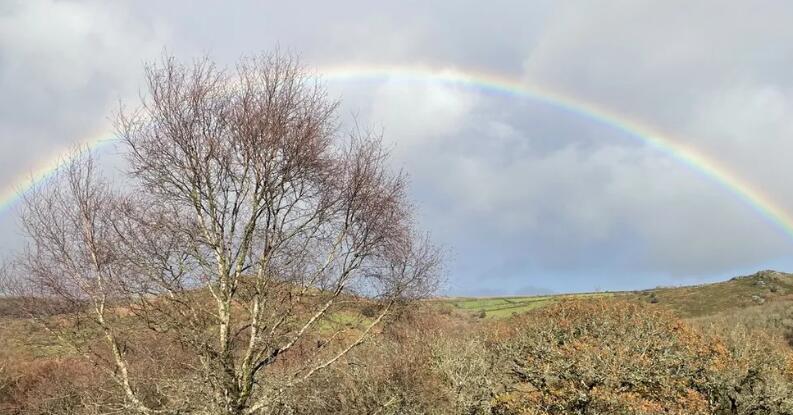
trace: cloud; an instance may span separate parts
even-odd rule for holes
[[[74,125],[96,122],[96,111],[106,102],[135,91],[141,77],[141,64],[159,50],[159,44],[147,27],[124,21],[124,10],[117,7],[58,1],[33,0],[7,3],[0,11],[0,81],[4,87],[2,124],[35,125],[60,123]]]
[[[301,53],[307,65],[364,64],[420,65],[486,72],[531,81],[654,126],[713,159],[785,208],[793,210],[793,187],[789,186],[788,154],[793,153],[793,83],[788,72],[793,62],[793,5],[767,1],[744,3],[703,2],[695,4],[651,1],[569,2],[460,1],[372,3],[359,0],[311,4],[241,2],[232,7],[224,3],[183,1],[122,3],[37,1],[3,2],[0,16],[0,154],[13,154],[0,162],[0,183],[28,169],[42,157],[97,129],[105,128],[107,115],[118,98],[134,97],[140,84],[141,64],[165,49],[186,60],[206,53],[229,66],[240,56],[280,46]],[[789,239],[721,185],[635,138],[552,105],[450,85],[418,81],[406,82],[394,77],[381,82],[330,82],[331,95],[343,98],[342,118],[384,131],[386,141],[393,144],[395,164],[410,172],[412,190],[423,223],[450,251],[450,292],[511,294],[520,286],[534,292],[631,288],[723,275],[769,264],[793,264]]]
[[[402,81],[395,78],[387,81],[376,88],[370,97],[368,119],[383,126],[387,140],[394,143],[395,156],[402,162],[410,163],[410,158],[414,157],[416,151],[421,151],[425,148],[433,146],[432,141],[440,137],[458,135],[465,126],[464,120],[476,107],[477,94],[460,87],[420,81]]]
[[[524,59],[525,77],[658,127],[683,144],[693,146],[759,190],[769,195],[777,205],[793,211],[793,191],[787,181],[786,155],[793,151],[791,132],[791,79],[780,69],[790,66],[793,33],[788,23],[793,15],[793,7],[770,1],[750,4],[705,2],[687,6],[684,14],[674,2],[619,1],[606,3],[566,2],[548,21],[535,49]],[[598,187],[606,192],[600,199],[609,200],[596,215],[602,221],[617,221],[626,224],[625,232],[644,244],[638,269],[662,271],[683,276],[722,272],[786,256],[791,243],[755,212],[717,184],[697,177],[680,164],[671,163],[648,148],[632,152],[631,159],[649,161],[645,166],[634,166],[615,160],[602,166],[612,172]],[[601,139],[595,147],[616,148],[614,140]]]
[[[0,155],[0,184],[5,187],[18,182],[41,164],[50,160],[85,138],[109,133],[108,118],[120,99],[136,95],[142,73],[141,62],[159,53],[161,43],[153,26],[125,19],[125,9],[117,3],[98,3],[94,4],[44,0],[4,1],[0,7],[0,92]],[[5,219],[0,245],[9,245],[16,236]]]

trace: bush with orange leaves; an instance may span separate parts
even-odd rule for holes
[[[77,358],[38,358],[25,361],[15,361],[0,358],[0,414],[19,415],[65,414],[88,413],[85,409],[99,403],[108,404],[112,401],[103,391],[100,384],[95,381],[97,374],[91,365]]]
[[[702,330],[712,336],[722,338],[731,358],[726,366],[720,367],[714,378],[714,388],[722,413],[737,414],[793,414],[793,350],[787,342],[786,333],[768,325],[759,311],[765,311],[771,315],[774,307],[761,310],[747,310],[746,314],[737,320],[733,317],[717,316],[709,317],[696,322]]]
[[[749,369],[736,371],[735,348],[717,336],[711,336],[693,328],[669,312],[655,306],[608,300],[562,302],[511,322],[512,336],[499,348],[499,359],[510,379],[508,389],[497,396],[494,412],[500,414],[663,414],[763,413],[768,414],[791,413],[790,390],[790,374],[782,365],[765,372]],[[789,353],[775,348],[771,353],[782,357],[778,362],[789,361]],[[741,389],[741,382],[753,381],[751,390]],[[748,373],[766,378],[762,380],[741,376]],[[736,391],[743,391],[742,402],[736,401]]]

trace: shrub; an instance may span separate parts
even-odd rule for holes
[[[360,311],[361,315],[362,315],[367,318],[374,318],[378,316],[380,312],[380,310],[376,306],[366,304],[368,305],[363,306]]]
[[[496,414],[594,414],[617,413],[644,414],[668,413],[675,414],[709,414],[713,412],[707,374],[726,364],[728,352],[719,342],[712,343],[667,311],[645,305],[607,300],[583,301],[578,300],[554,305],[522,318],[515,323],[514,336],[501,347],[499,361],[511,375],[512,385],[496,399]]]
[[[268,414],[288,415],[331,414],[376,414],[380,415],[441,414],[449,413],[448,395],[433,369],[433,342],[448,331],[439,327],[447,321],[433,313],[428,314],[405,312],[379,336],[359,346],[340,364],[319,373],[308,381],[288,391]]]
[[[720,406],[726,413],[739,414],[793,414],[793,359],[789,350],[784,349],[773,339],[765,333],[739,326],[731,328],[725,328],[718,332],[727,339],[726,343],[730,356],[730,364],[725,367],[714,375],[714,388],[719,399]]]
[[[713,374],[713,392],[724,413],[737,414],[764,414],[793,413],[793,354],[785,342],[784,335],[779,329],[784,327],[785,316],[791,310],[786,304],[772,307],[758,307],[736,315],[718,316],[697,321],[711,337],[722,339],[729,354],[729,363]]]
[[[50,357],[23,362],[12,362],[0,363],[3,370],[0,373],[0,413],[24,415],[43,414],[68,414],[84,413],[85,407],[107,399],[97,388],[95,369],[78,358],[54,359]]]
[[[449,413],[474,415],[491,413],[491,409],[495,380],[491,355],[488,350],[489,345],[479,337],[461,337],[440,336],[432,343],[432,373],[438,377],[447,401]]]

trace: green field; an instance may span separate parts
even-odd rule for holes
[[[505,318],[541,307],[546,306],[565,299],[609,296],[614,295],[611,293],[585,293],[581,294],[552,295],[538,296],[524,296],[502,297],[478,298],[452,298],[440,300],[442,304],[449,306],[456,310],[479,316],[485,318]]]

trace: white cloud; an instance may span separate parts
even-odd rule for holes
[[[377,87],[371,96],[369,117],[371,122],[383,125],[387,140],[394,143],[395,156],[406,162],[405,157],[413,156],[413,152],[434,146],[433,140],[455,135],[464,129],[467,124],[465,120],[476,107],[476,94],[469,90],[456,86],[423,81],[406,81],[395,77]]]

